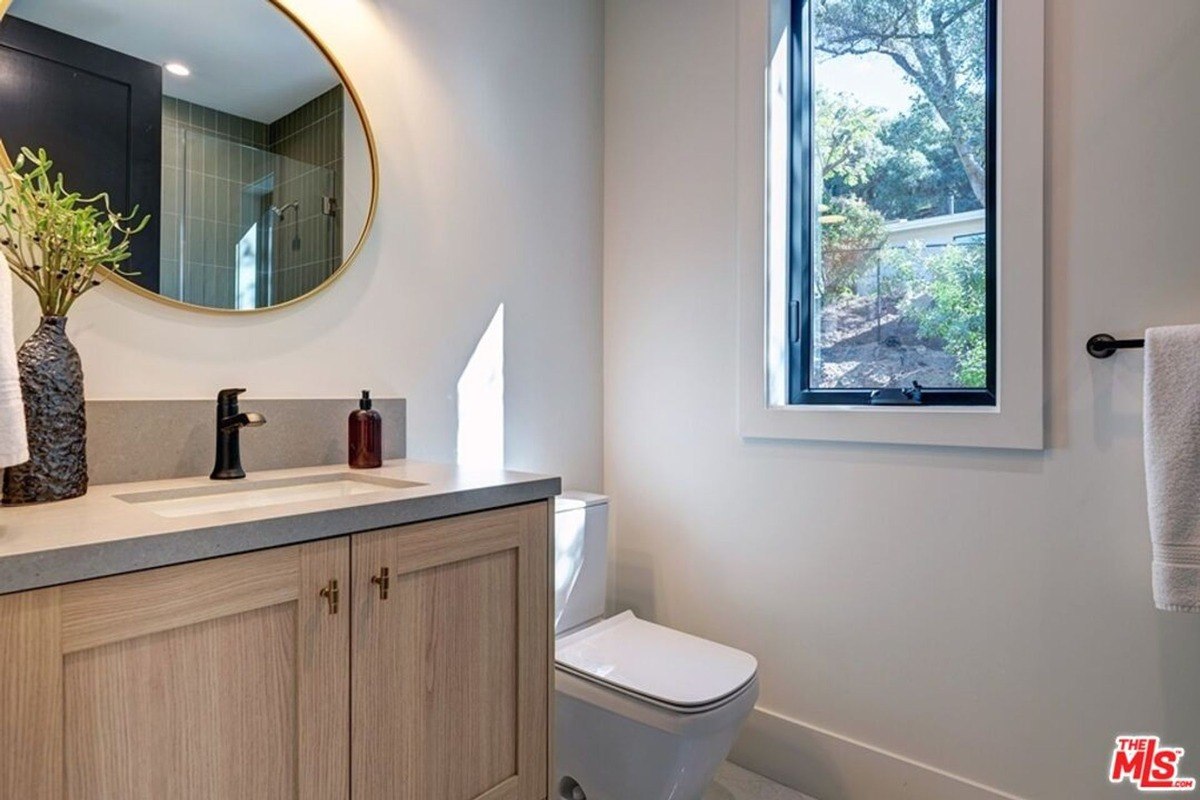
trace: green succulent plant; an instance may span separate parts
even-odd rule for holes
[[[128,277],[139,273],[124,270],[123,265],[130,257],[130,239],[145,228],[151,218],[147,215],[138,220],[138,207],[126,214],[113,211],[107,192],[85,198],[79,193],[66,190],[61,172],[51,178],[52,163],[44,149],[35,152],[25,147],[12,163],[0,145],[0,248],[11,272],[37,294],[43,316],[65,316],[78,297],[99,285],[108,272]]]

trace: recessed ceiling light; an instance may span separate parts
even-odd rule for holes
[[[165,65],[165,69],[172,74],[182,77],[190,76],[191,70],[184,64],[177,62],[170,62]]]

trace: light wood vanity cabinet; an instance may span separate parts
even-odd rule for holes
[[[550,685],[549,505],[539,503],[0,597],[0,799],[45,800],[543,800],[548,792]]]

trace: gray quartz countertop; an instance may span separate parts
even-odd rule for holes
[[[349,470],[343,466],[314,467],[254,473],[241,482],[215,482],[203,477],[92,487],[84,497],[49,504],[0,508],[0,594],[280,546],[547,499],[561,493],[559,478],[531,474],[398,460],[374,470]],[[140,499],[282,486],[313,480],[336,480],[339,475],[362,481],[421,483],[404,489],[385,485],[365,493],[171,517],[161,515],[144,502],[128,502],[131,494]]]

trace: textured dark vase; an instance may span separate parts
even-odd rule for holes
[[[10,505],[55,501],[78,497],[86,493],[88,482],[86,455],[86,423],[82,369],[79,354],[66,335],[66,317],[43,317],[38,328],[19,349],[17,354],[26,418],[30,459],[27,463],[6,469],[3,486],[3,504]]]

